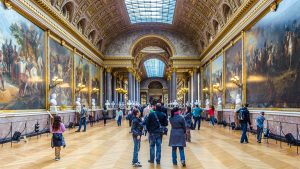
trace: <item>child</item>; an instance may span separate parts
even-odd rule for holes
[[[60,154],[61,146],[65,147],[65,143],[64,138],[62,133],[66,130],[64,125],[61,120],[61,117],[59,116],[55,116],[52,125],[50,127],[50,132],[53,133],[51,145],[52,149],[54,146],[55,150],[55,159],[56,161],[60,160]]]
[[[132,163],[133,167],[142,167],[142,166],[138,160],[138,152],[140,148],[141,138],[141,137],[143,134],[143,125],[141,117],[141,113],[137,109],[133,109],[133,113],[132,111],[133,116],[131,130],[133,138],[134,143],[134,147],[133,158]]]
[[[265,117],[264,116],[264,112],[261,112],[259,116],[256,118],[257,130],[257,142],[260,143],[261,143],[262,136],[264,124]]]

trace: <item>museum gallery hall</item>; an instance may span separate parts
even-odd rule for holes
[[[257,169],[292,169],[300,167],[300,0],[0,0],[0,169],[119,169],[136,168],[153,169]]]

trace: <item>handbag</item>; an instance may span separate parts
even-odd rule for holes
[[[167,135],[168,131],[168,128],[167,128],[163,126],[161,126],[161,123],[160,123],[157,115],[155,111],[154,114],[159,125],[159,133],[163,135]]]

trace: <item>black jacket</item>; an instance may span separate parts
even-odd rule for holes
[[[243,109],[245,112],[245,119],[244,120],[240,120],[240,123],[249,123],[249,125],[251,125],[250,114],[249,110],[245,107],[244,107],[240,109],[236,112],[239,113],[239,111],[241,111]]]
[[[168,112],[167,107],[166,109],[163,105],[162,107],[161,110],[164,114],[165,112],[165,114],[168,118]]]
[[[132,124],[131,131],[133,136],[139,136],[143,135],[143,129],[142,120],[139,118],[135,117],[134,116],[132,120]]]
[[[160,133],[159,127],[159,123],[158,123],[154,113],[156,113],[157,116],[162,127],[163,126],[168,126],[168,119],[166,115],[165,114],[165,113],[159,111],[155,111],[155,112],[150,113],[148,116],[147,120],[145,122],[147,129],[149,132],[150,133]]]

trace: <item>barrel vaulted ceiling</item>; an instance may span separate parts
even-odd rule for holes
[[[154,23],[145,23],[131,24],[125,4],[125,0],[47,0],[56,10],[60,11],[63,16],[70,22],[96,46],[99,51],[104,51],[106,46],[117,36],[124,33],[138,30],[151,29],[159,29],[176,32],[186,35],[187,37],[191,39],[200,52],[211,42],[218,32],[231,16],[245,0],[177,0],[174,16],[172,24]]]

